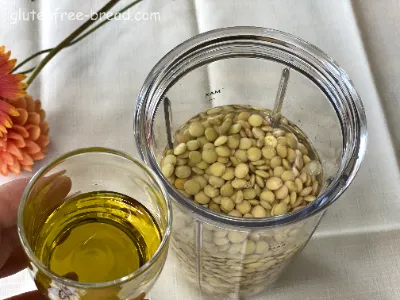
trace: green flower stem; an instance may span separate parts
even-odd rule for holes
[[[140,2],[144,1],[142,0],[136,0],[122,9],[112,16],[103,21],[93,28],[82,35],[74,39],[72,42],[65,46],[65,48],[69,47],[77,43],[110,21],[115,18],[120,14],[121,14]],[[32,55],[23,61],[15,67],[14,68],[11,72],[12,73],[13,73],[21,67],[33,59],[45,53],[51,52],[54,48],[50,48],[48,49],[42,50]],[[23,74],[31,72],[33,70],[27,70],[29,71],[19,72],[19,73]]]
[[[52,50],[48,54],[40,63],[35,69],[32,75],[28,79],[27,81],[28,87],[40,72],[53,57],[66,46],[69,44],[78,36],[94,23],[96,19],[91,18],[72,33]],[[102,15],[112,8],[116,4],[121,0],[111,0],[97,12],[98,16]]]
[[[30,56],[26,59],[20,63],[12,69],[13,70],[9,73],[15,73],[15,71],[27,63],[31,60],[42,54],[50,52],[54,48],[49,48],[51,49],[42,50]]]
[[[17,73],[19,74],[26,74],[30,73],[35,70],[35,67],[32,68],[25,71],[19,72]]]

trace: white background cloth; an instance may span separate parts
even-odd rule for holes
[[[134,8],[131,12],[160,12],[161,21],[113,21],[79,44],[63,51],[46,67],[29,91],[36,98],[40,98],[46,111],[51,131],[51,144],[47,158],[34,169],[65,152],[81,147],[94,146],[112,147],[136,155],[132,129],[132,116],[138,92],[147,74],[160,58],[176,45],[198,33],[221,27],[241,25],[250,25],[274,28],[294,34],[316,45],[332,56],[349,74],[365,105],[369,126],[369,143],[367,155],[358,176],[346,193],[330,208],[313,238],[302,253],[273,288],[252,299],[364,300],[400,300],[400,199],[399,170],[396,157],[400,150],[399,112],[400,76],[400,2],[396,0],[248,0],[146,0]],[[12,21],[12,12],[35,10],[45,12],[82,12],[86,14],[101,7],[107,1],[49,0],[0,0],[0,45],[6,45],[20,61],[36,51],[54,46],[83,22],[70,20]],[[197,300],[203,299],[187,286],[178,273],[178,264],[171,255],[151,296],[156,300]],[[0,281],[0,299],[33,289],[34,285],[26,271]],[[129,1],[123,0],[116,8],[126,5]],[[14,178],[0,178],[0,184]]]

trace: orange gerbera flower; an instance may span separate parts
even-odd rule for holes
[[[0,98],[7,99],[14,99],[25,96],[27,94],[24,90],[27,86],[27,84],[21,81],[24,80],[26,76],[22,74],[10,74],[11,70],[13,69],[16,64],[16,59],[10,59],[11,51],[5,52],[5,46],[0,46]]]
[[[1,45],[0,50],[0,174],[6,176],[11,172],[18,174],[23,170],[31,171],[35,160],[39,160],[43,158],[49,142],[48,137],[48,124],[44,121],[45,115],[39,100],[34,101],[31,97],[27,96],[24,90],[28,85],[21,81],[25,79],[25,75],[21,74],[10,74],[16,63],[16,59],[10,59],[11,51],[5,52],[5,47]]]
[[[11,128],[13,123],[10,117],[15,117],[19,116],[19,114],[15,107],[10,104],[4,100],[0,100],[0,138],[2,138],[7,132],[7,128]]]
[[[3,130],[3,137],[0,137],[0,175],[7,176],[10,172],[18,174],[23,170],[32,171],[32,167],[35,161],[44,158],[44,154],[47,150],[49,139],[48,135],[49,131],[48,124],[45,120],[45,113],[39,100],[34,100],[29,96],[16,99],[3,101],[14,109],[18,115],[9,117],[12,125],[5,133]]]

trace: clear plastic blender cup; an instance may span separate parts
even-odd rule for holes
[[[216,30],[200,34],[178,46],[170,52],[156,65],[147,78],[139,95],[134,119],[136,144],[142,158],[161,178],[172,200],[174,211],[173,231],[171,244],[181,262],[181,267],[189,280],[196,284],[201,291],[216,296],[246,296],[260,292],[277,279],[294,255],[304,247],[319,223],[325,211],[346,189],[352,181],[358,170],[365,153],[367,136],[366,118],[362,103],[346,73],[326,54],[314,46],[296,37],[276,30],[252,27],[235,27]],[[273,108],[283,68],[290,68],[290,78],[283,106],[282,114],[304,132],[312,143],[321,161],[324,175],[320,193],[316,200],[301,210],[284,215],[259,219],[236,218],[211,211],[181,194],[161,173],[159,162],[164,150],[171,147],[176,130],[190,118],[206,110],[219,106],[227,110],[232,105],[250,105],[254,107]]]

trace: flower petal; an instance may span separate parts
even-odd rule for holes
[[[9,116],[6,113],[2,111],[0,111],[0,124],[4,125],[7,128],[11,128],[13,123]]]
[[[24,140],[24,138],[20,135],[15,132],[9,132],[7,135],[7,139],[20,140]]]
[[[21,149],[25,148],[26,146],[25,140],[14,140],[14,142],[12,142],[16,145],[15,146]]]
[[[5,47],[3,46],[1,47],[0,48],[0,75],[8,74],[14,67],[16,63],[16,60],[10,60],[11,52],[12,51],[7,51],[9,52],[5,53]]]
[[[20,98],[19,98],[8,100],[9,103],[15,107],[18,108],[26,110],[27,109],[27,105],[26,100],[27,97],[22,97]]]
[[[25,153],[23,153],[23,158],[24,159],[20,160],[20,164],[23,165],[27,166],[31,166],[35,163],[34,162],[31,156]]]
[[[33,141],[36,141],[40,136],[41,132],[40,127],[32,124],[30,124],[24,127],[28,131],[29,135],[29,139]]]
[[[7,99],[13,99],[25,96],[26,94],[27,93],[23,90],[27,87],[27,83],[21,81],[24,80],[26,76],[22,74],[7,74],[5,75],[0,75],[0,97]]]
[[[11,120],[4,112],[0,111],[0,126],[4,127],[4,129],[5,127],[7,132],[7,128],[10,128],[12,124],[12,121]],[[7,133],[5,132],[1,131],[4,133]]]
[[[17,108],[19,115],[18,117],[13,117],[13,122],[18,125],[25,125],[26,121],[27,122],[29,115],[27,111],[23,109]]]
[[[3,161],[1,157],[0,158],[0,173],[4,176],[8,176],[8,165]]]
[[[34,101],[32,97],[31,96],[27,96],[25,100],[26,100],[26,106],[27,104],[26,110],[29,112],[36,112],[35,109],[36,106]]]
[[[42,134],[47,134],[49,130],[49,126],[47,122],[41,122],[40,126]]]
[[[14,164],[10,166],[9,165],[9,170],[14,173],[18,175],[20,174],[20,165],[18,161],[16,160],[14,160]]]
[[[11,141],[9,140],[13,140],[12,143],[13,143],[19,148],[24,148],[26,146],[24,138],[20,135],[15,132],[10,132],[7,134],[7,138],[10,143]]]
[[[13,131],[20,135],[24,138],[28,138],[29,136],[29,134],[27,130],[23,126],[14,124],[12,130]]]
[[[14,123],[12,130],[13,131],[20,135],[25,139],[29,137],[29,132],[24,128],[26,127],[19,125],[15,125]]]
[[[21,166],[25,171],[32,172],[32,166],[30,166],[23,165]]]
[[[46,116],[46,114],[44,110],[42,109],[38,111],[38,112],[40,116],[41,120],[44,120]]]
[[[21,160],[23,159],[23,155],[22,152],[14,143],[10,142],[8,143],[7,144],[7,151],[13,155],[19,160]]]
[[[10,73],[17,63],[16,59],[10,59],[11,51],[5,52],[5,46],[1,46],[0,49],[0,98],[7,99],[13,99],[25,96],[26,92],[23,90],[27,87],[27,83],[22,82],[27,76],[23,74],[10,74]]]
[[[25,149],[28,154],[35,154],[40,152],[41,150],[39,146],[34,142],[29,140],[26,141],[26,145]]]
[[[6,134],[7,132],[7,128],[6,130],[5,126],[0,123],[0,133]]]
[[[40,100],[36,100],[34,101],[35,107],[35,112],[39,112],[38,113],[42,111],[44,112],[42,108],[42,105]]]
[[[44,158],[46,156],[41,152],[33,154],[31,156],[33,160],[40,160]]]
[[[11,116],[18,116],[19,114],[15,107],[6,101],[2,100],[0,100],[0,111],[2,111],[7,114]]]
[[[41,135],[35,142],[42,148],[40,149],[43,149],[49,145],[49,137],[45,135]]]
[[[6,163],[8,165],[13,165],[14,163],[14,159],[12,155],[8,152],[2,152],[1,155],[1,157],[4,163]]]
[[[28,118],[27,122],[34,125],[39,125],[40,123],[40,115],[38,113],[34,112],[29,112],[28,114]]]

